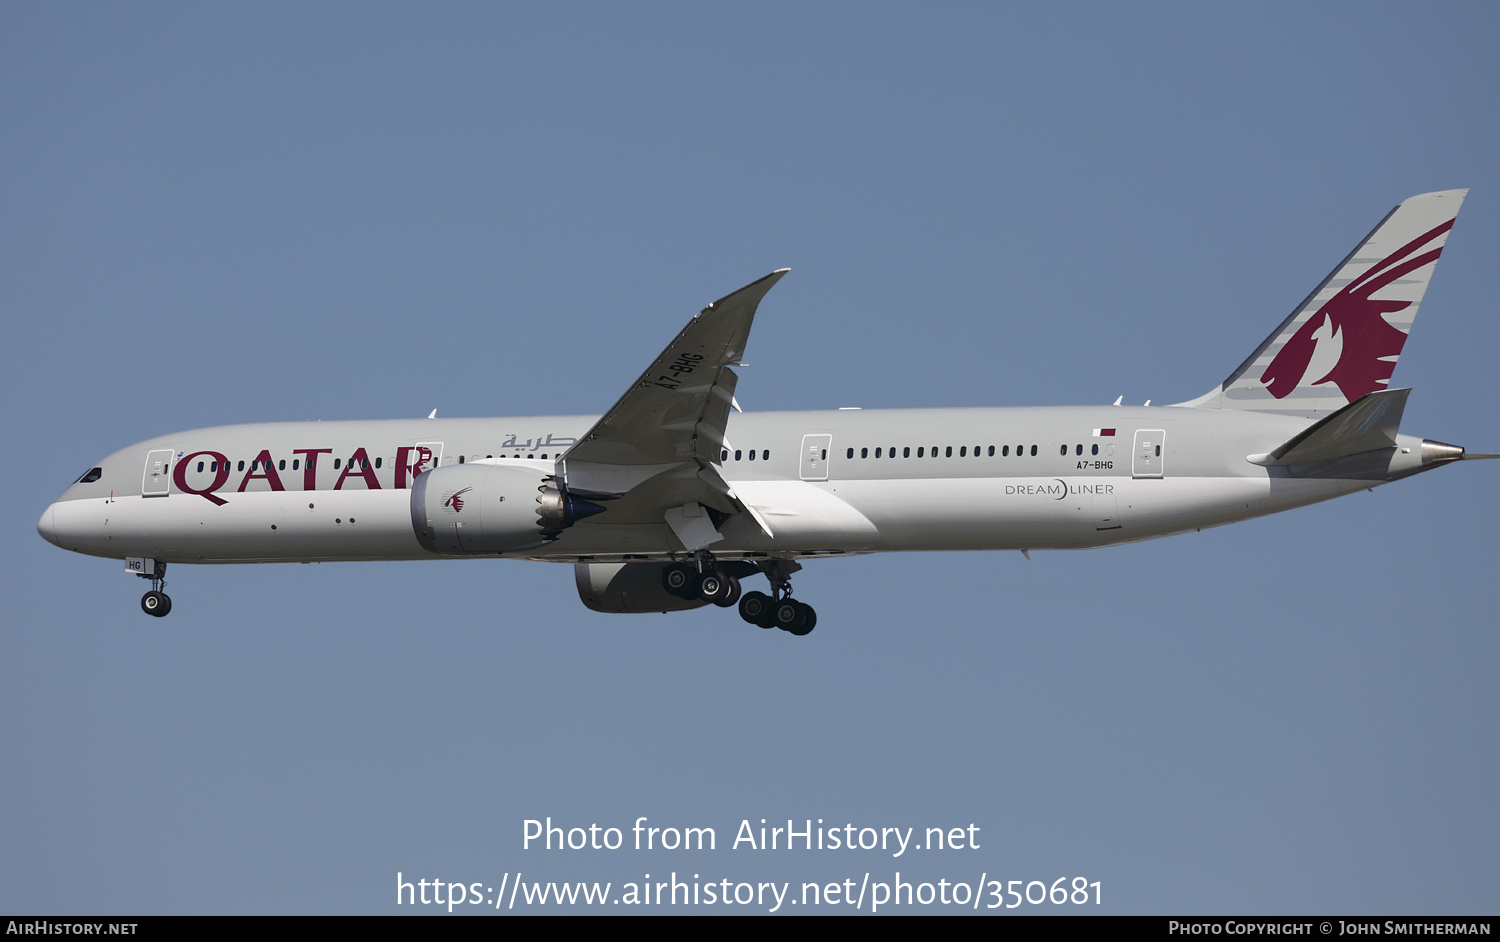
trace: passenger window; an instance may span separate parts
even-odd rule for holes
[[[1002,447],[1002,453],[1001,451],[1002,456],[1009,456],[1010,450],[1010,446],[1007,445]]]
[[[102,476],[102,468],[96,467],[91,469],[80,478],[77,483],[92,483],[98,481]]]
[[[762,460],[769,460],[769,450],[762,450]]]
[[[380,469],[382,465],[382,458],[378,456],[375,460],[375,465],[376,469]]]
[[[854,455],[854,451],[852,447],[848,447],[846,457],[848,459],[852,459]]]
[[[1060,455],[1066,455],[1068,450],[1066,444],[1060,445]]]
[[[461,465],[465,463],[465,455],[458,455],[458,463]],[[337,459],[335,462],[335,468],[339,467],[338,466]]]
[[[960,449],[960,457],[967,457],[967,446],[962,446]]]
[[[1032,445],[1030,451],[1031,456],[1036,456],[1038,452],[1038,445]]]
[[[734,453],[734,460],[739,461],[742,459],[742,451],[737,449]]]
[[[300,467],[300,459],[294,459],[292,465],[293,470],[298,470]],[[283,461],[283,470],[284,468],[284,459]]]
[[[862,447],[860,451],[860,457],[863,459],[868,457],[868,448]]]
[[[911,451],[909,447],[903,447],[902,457],[906,458],[910,456],[910,451]]]
[[[334,469],[340,469],[341,459],[335,458],[333,464]]]
[[[723,450],[721,454],[721,462],[727,461],[728,457],[728,450]]]
[[[946,446],[945,451],[945,457],[952,457],[952,452],[953,450],[951,446]]]
[[[1078,444],[1076,447],[1075,455],[1081,455],[1083,451],[1083,447],[1082,444]]]
[[[877,447],[875,451],[875,458],[878,459],[881,457],[882,451],[881,447]]]
[[[285,459],[281,459],[278,463],[279,470],[285,470],[286,466]],[[294,470],[296,463],[294,460]]]
[[[992,446],[988,446],[988,456],[994,457],[995,453],[995,446],[991,445]]]
[[[756,457],[756,452],[753,450],[749,450],[749,460],[753,461]]]
[[[1091,450],[1092,454],[1097,456],[1099,452],[1099,448],[1098,444],[1093,444]]]

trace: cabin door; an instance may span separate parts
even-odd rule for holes
[[[826,481],[828,477],[828,461],[832,438],[832,434],[809,434],[803,436],[800,463],[800,476],[803,481]]]
[[[165,496],[169,493],[170,483],[170,468],[174,453],[172,449],[150,451],[147,456],[143,476],[141,496]]]
[[[1164,430],[1136,430],[1132,472],[1134,478],[1162,478],[1164,474]]]

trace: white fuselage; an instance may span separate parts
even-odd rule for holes
[[[739,513],[722,522],[722,539],[708,548],[718,558],[804,557],[886,551],[1083,548],[1140,540],[1277,512],[1374,486],[1419,471],[1419,439],[1404,437],[1377,473],[1304,476],[1246,461],[1294,436],[1310,420],[1259,413],[1170,407],[1138,408],[1104,406],[748,413],[731,417],[720,462],[722,477],[761,520]],[[504,463],[550,474],[558,458],[597,421],[592,415],[520,418],[271,423],[201,429],[141,442],[103,459],[95,480],[73,484],[48,508],[38,525],[43,536],[66,549],[97,556],[205,563],[439,558],[418,544],[409,489],[418,473],[463,462]],[[501,555],[556,561],[660,560],[683,555],[685,547],[659,515],[635,512],[627,499],[531,548]]]

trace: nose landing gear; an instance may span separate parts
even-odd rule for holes
[[[171,611],[171,601],[169,596],[158,590],[147,591],[141,600],[141,607],[145,613],[158,617],[163,617]]]
[[[156,561],[151,573],[136,573],[142,578],[150,580],[152,588],[141,598],[141,607],[144,612],[155,617],[164,617],[171,611],[172,603],[170,597],[164,593],[166,562]]]

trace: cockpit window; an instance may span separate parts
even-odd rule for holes
[[[92,483],[98,481],[102,476],[102,468],[96,467],[91,469],[79,479],[77,483]]]

